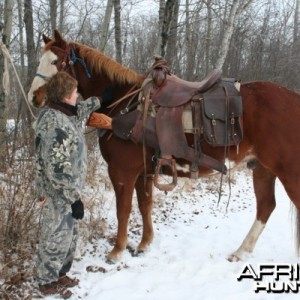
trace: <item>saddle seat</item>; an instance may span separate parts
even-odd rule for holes
[[[166,79],[162,85],[152,91],[152,102],[160,106],[167,107],[176,107],[184,104],[191,100],[194,96],[204,92],[211,88],[214,84],[220,80],[222,74],[222,70],[216,69],[209,73],[206,78],[199,82],[194,82],[186,81],[174,75],[167,75]],[[160,76],[157,72],[154,76]],[[161,72],[165,72],[162,69]]]

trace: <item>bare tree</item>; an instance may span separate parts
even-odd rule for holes
[[[7,138],[6,128],[7,120],[7,105],[6,101],[8,94],[7,96],[7,91],[3,80],[7,73],[8,72],[7,67],[7,58],[5,58],[3,52],[3,47],[5,46],[1,41],[0,45],[1,49],[0,54],[0,171],[4,171],[5,169]],[[0,24],[0,36],[2,40],[2,34],[3,26],[4,25]]]
[[[23,28],[23,11],[22,6],[23,8],[23,4],[22,0],[17,0],[18,6],[18,24],[20,35],[19,39],[20,41],[20,52],[21,70],[22,74],[21,75],[22,80],[24,79],[25,59],[24,43]]]
[[[200,49],[199,48],[199,43],[200,37],[199,39],[200,18],[200,12],[203,7],[203,1],[199,2],[197,5],[193,5],[191,0],[186,0],[185,9],[185,38],[186,60],[186,64],[185,79],[194,81],[198,65],[197,61],[197,53]],[[208,42],[205,39],[204,42]]]
[[[221,39],[220,47],[219,56],[215,64],[215,68],[222,69],[224,63],[228,52],[231,39],[236,21],[239,16],[244,10],[253,0],[233,0],[230,6],[230,10],[229,15],[226,22],[224,19],[224,28],[223,35]]]
[[[59,19],[59,31],[62,32],[63,32],[64,26],[64,18],[65,4],[65,0],[60,0],[60,4]]]
[[[172,67],[172,70],[174,64],[176,60],[177,50],[176,43],[177,45],[178,33],[178,26],[179,8],[180,0],[176,0],[174,3],[172,19],[171,20],[169,32],[168,43],[167,41],[166,52],[165,57],[166,59]]]
[[[54,29],[57,29],[57,0],[49,0],[50,14],[50,18],[51,28],[52,32]]]
[[[121,7],[120,0],[114,0],[114,11],[115,19],[114,17],[115,25],[115,38],[116,56],[116,60],[121,63],[122,63],[122,49],[121,30]]]
[[[27,82],[26,86],[27,86],[31,83],[35,73],[37,65],[37,59],[35,53],[34,32],[33,25],[32,4],[32,0],[24,0],[24,19],[26,34],[27,54],[27,58],[30,65],[27,72]]]
[[[207,10],[207,20],[206,39],[205,56],[206,60],[205,61],[205,73],[208,73],[211,67],[210,64],[210,54],[211,48],[212,30],[212,13],[211,0],[207,0],[206,2]]]
[[[300,0],[295,0],[295,7],[294,20],[294,24],[293,37],[295,43],[298,40],[299,36],[299,14],[300,4]]]
[[[175,31],[174,21],[177,25],[178,12],[178,8],[180,1],[181,0],[167,0],[164,11],[164,19],[162,24],[161,37],[160,53],[163,58],[166,54],[166,50],[169,38],[171,34],[172,28],[172,24]],[[170,47],[175,47],[175,45],[170,45]]]
[[[157,42],[155,48],[154,54],[161,54],[161,46],[162,38],[161,34],[163,25],[164,18],[165,4],[166,6],[165,0],[159,0],[159,4],[158,21],[158,35]]]
[[[101,28],[100,40],[100,44],[99,47],[100,51],[104,51],[106,45],[108,40],[109,34],[109,26],[111,19],[112,12],[114,5],[114,0],[107,0],[107,3],[104,18]]]
[[[8,85],[9,81],[8,74],[8,68],[7,64],[8,60],[5,56],[3,51],[7,48],[9,48],[10,41],[12,29],[13,10],[14,2],[13,0],[6,0],[5,3],[4,24],[0,24],[0,34],[1,42],[0,44],[2,52],[0,52],[0,169],[5,169],[6,162],[5,164],[7,153],[7,135],[6,131],[7,119],[7,101],[9,94],[9,89]]]

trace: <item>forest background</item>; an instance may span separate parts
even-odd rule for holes
[[[174,74],[186,80],[199,81],[214,68],[222,69],[224,77],[234,77],[243,81],[260,79],[274,81],[293,90],[300,90],[300,22],[299,18],[300,0],[122,0],[0,0],[0,204],[0,279],[6,279],[16,274],[21,274],[26,265],[24,261],[30,262],[34,253],[39,217],[33,197],[34,162],[33,133],[32,124],[38,111],[27,106],[25,98],[35,74],[43,44],[41,37],[43,33],[51,37],[54,29],[58,29],[65,38],[86,44],[98,49],[122,64],[144,74],[152,63],[154,55],[158,54],[166,58]],[[85,238],[88,242],[101,234],[101,204],[89,203],[90,217],[85,224],[88,234]],[[86,135],[90,149],[90,168],[88,181],[92,184],[99,156],[94,150],[97,146],[97,138],[94,132]],[[109,179],[105,177],[101,180],[106,184],[106,188],[111,189]]]

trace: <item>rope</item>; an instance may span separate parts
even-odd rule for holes
[[[29,110],[31,114],[34,119],[37,119],[32,110],[28,100],[27,98],[21,82],[19,76],[17,72],[14,64],[9,53],[9,52],[6,47],[1,41],[0,44],[0,48],[6,60],[9,60],[12,66],[17,78],[20,88],[25,100]],[[3,84],[6,95],[8,95],[9,87],[9,80],[7,68],[6,71],[4,73]]]

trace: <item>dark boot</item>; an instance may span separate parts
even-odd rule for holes
[[[58,282],[54,282],[47,284],[43,285],[39,285],[39,290],[43,296],[55,295],[58,294],[64,299],[68,299],[72,294],[72,292],[70,291],[58,284]]]
[[[60,273],[59,276],[59,278],[57,282],[59,285],[66,288],[70,288],[75,286],[79,284],[79,280],[75,278],[73,279],[68,276],[64,273]]]

